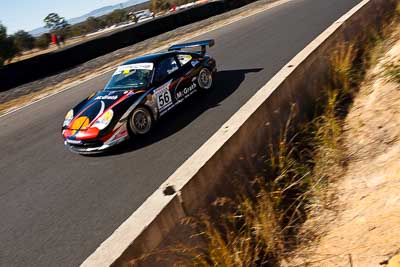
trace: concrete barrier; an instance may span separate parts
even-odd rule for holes
[[[299,113],[305,115],[315,103],[323,94],[323,86],[326,82],[329,65],[328,60],[329,56],[339,43],[345,41],[363,41],[371,25],[377,25],[385,19],[386,14],[394,10],[395,0],[364,0],[327,29],[285,66],[236,113],[158,189],[144,203],[133,215],[129,217],[81,266],[131,266],[134,259],[157,248],[161,241],[168,238],[171,231],[178,232],[179,221],[186,215],[195,213],[201,208],[207,207],[211,200],[226,188],[234,173],[244,173],[248,174],[252,172],[252,159],[255,154],[264,154],[268,143],[279,135],[280,131],[287,121],[293,103],[295,103]]]

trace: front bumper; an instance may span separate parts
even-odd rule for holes
[[[98,137],[95,139],[80,140],[76,140],[74,137],[72,138],[63,134],[64,138],[64,145],[72,152],[80,154],[96,154],[101,153],[118,144],[128,139],[129,135],[125,124],[118,126],[115,131],[111,133],[111,136],[107,137]]]
[[[127,137],[125,138],[121,138],[113,142],[103,143],[102,141],[94,140],[84,141],[86,142],[80,141],[71,140],[65,139],[64,144],[71,152],[86,155],[103,153],[111,148],[124,141],[128,139]]]
[[[100,153],[104,151],[111,146],[107,145],[104,145],[103,142],[99,141],[92,141],[86,142],[71,140],[66,139],[63,144],[72,152],[80,154],[93,154]]]

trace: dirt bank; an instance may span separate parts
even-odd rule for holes
[[[294,257],[289,260],[287,266],[384,266],[388,264],[390,259],[399,252],[400,246],[400,84],[392,79],[400,69],[400,46],[400,41],[396,40],[383,55],[379,64],[375,65],[368,73],[367,78],[356,97],[348,115],[344,122],[344,132],[342,138],[347,161],[338,178],[330,188],[330,193],[333,197],[322,213],[312,217],[305,225],[303,233],[311,232],[315,233],[314,238],[296,252]],[[387,68],[387,62],[394,63],[399,69],[393,68],[390,74]],[[394,36],[399,36],[399,30]]]

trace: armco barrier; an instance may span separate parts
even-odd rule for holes
[[[97,57],[101,56],[116,50],[139,42],[172,30],[182,26],[202,20],[221,13],[228,10],[242,6],[255,0],[245,0],[225,1],[221,0],[208,3],[161,17],[136,25],[135,25],[106,34],[94,39],[52,52],[40,55],[24,60],[4,66],[0,70],[0,91],[4,91],[19,85],[33,81],[59,72],[75,66]]]
[[[234,173],[240,172],[249,173],[249,162],[254,154],[263,155],[271,137],[278,136],[290,113],[291,104],[295,103],[300,114],[306,113],[315,103],[319,97],[326,81],[328,69],[328,57],[341,41],[362,41],[373,24],[377,25],[384,20],[387,13],[394,10],[395,0],[364,0],[332,25],[311,43],[292,60],[245,104],[233,117],[179,168],[168,178],[166,182],[147,199],[141,207],[118,228],[82,265],[86,267],[113,266],[130,266],[134,263],[133,259],[153,250],[164,240],[172,239],[170,233],[179,233],[179,222],[185,215],[195,214],[199,208],[206,208],[211,200],[226,188]]]

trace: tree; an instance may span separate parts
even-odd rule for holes
[[[58,31],[64,29],[69,25],[65,19],[65,18],[60,16],[56,13],[50,13],[50,14],[45,17],[47,18],[44,18],[45,26],[53,31]]]
[[[151,9],[153,12],[157,12],[161,10],[161,7],[164,1],[162,0],[151,0]]]
[[[6,27],[1,24],[0,25],[0,66],[2,66],[7,60],[10,61],[16,56],[19,52],[15,44],[14,39],[12,36],[8,36],[7,33]]]
[[[164,10],[169,10],[171,6],[170,2],[165,0],[151,0],[151,8],[153,12],[158,12]]]
[[[84,24],[87,32],[93,32],[98,30],[106,26],[105,25],[105,24],[101,19],[93,17],[88,17]]]
[[[86,28],[84,26],[77,24],[79,25],[73,25],[69,27],[68,36],[69,37],[82,36],[80,35],[86,34]]]
[[[33,49],[35,45],[35,38],[29,34],[29,33],[22,30],[21,30],[12,35],[14,39],[15,44],[20,51],[24,51]]]
[[[0,25],[0,40],[2,40],[6,38],[7,36],[7,32],[5,31],[7,31],[5,26],[1,24]]]
[[[36,37],[35,43],[35,47],[39,48],[40,49],[47,49],[49,46],[51,41],[50,34],[46,33],[44,34],[43,34],[37,38]]]
[[[127,12],[121,9],[117,9],[115,10],[106,16],[105,21],[108,27],[119,23],[127,21],[129,19],[127,15]]]

